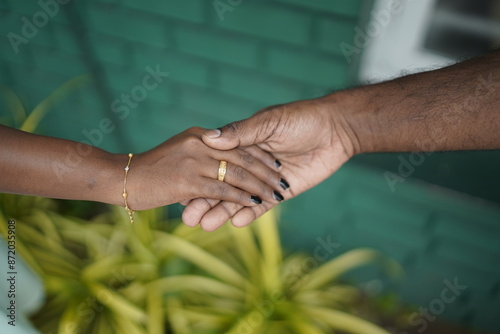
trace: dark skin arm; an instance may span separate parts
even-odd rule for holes
[[[90,200],[114,204],[120,204],[120,198],[115,195],[121,193],[120,184],[123,180],[122,168],[126,165],[125,158],[113,155],[98,148],[58,138],[40,136],[10,128],[0,125],[1,158],[0,167],[0,173],[2,177],[0,183],[0,192],[43,196],[56,198]]]
[[[191,128],[171,138],[160,145],[146,152],[135,155],[132,160],[127,180],[128,204],[134,210],[149,209],[203,196],[233,201],[245,206],[259,205],[257,197],[263,200],[277,202],[274,192],[279,189],[280,178],[272,156],[256,148],[221,151],[209,148],[201,141],[202,128]],[[67,140],[31,134],[0,125],[0,192],[34,195],[54,198],[95,201],[123,206],[124,202],[122,197],[124,176],[124,168],[127,164],[128,158],[127,154],[114,154],[95,147]],[[220,160],[229,161],[224,183],[216,180]]]
[[[281,174],[290,184],[290,189],[282,194],[287,198],[294,197],[321,182],[331,175],[354,155],[362,153],[379,152],[471,150],[483,150],[500,149],[500,51],[441,69],[412,75],[381,83],[333,93],[321,98],[294,102],[266,109],[247,119],[229,124],[218,130],[211,130],[204,133],[203,140],[209,146],[222,150],[242,146],[255,145],[272,154],[282,162]],[[182,218],[190,227],[200,223],[212,231],[231,218],[233,225],[241,227],[247,225],[276,204],[264,202],[260,207],[244,208],[232,203],[201,199],[189,202]]]
[[[353,149],[353,154],[375,152],[424,151],[479,150],[500,149],[500,51],[482,57],[470,60],[438,70],[415,74],[387,82],[346,91],[324,98],[334,104],[338,99],[343,107],[342,114],[346,131]]]

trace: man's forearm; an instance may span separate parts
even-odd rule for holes
[[[438,70],[411,75],[386,82],[357,88],[336,93],[323,98],[340,107],[341,118],[348,137],[351,138],[353,153],[400,151],[435,151],[460,150],[500,149],[500,52],[497,52]]]
[[[34,135],[0,125],[0,192],[18,193],[56,198],[88,200],[103,202],[113,204],[121,204],[121,190],[120,185],[123,180],[123,169],[126,159],[124,154],[120,165],[116,160],[117,156],[104,151],[98,148],[81,143],[55,138]]]

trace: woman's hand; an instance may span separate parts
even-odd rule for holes
[[[128,194],[127,201],[130,208],[134,210],[144,210],[201,197],[210,198],[236,203],[241,207],[259,206],[262,201],[277,203],[283,199],[280,193],[280,176],[273,157],[257,148],[220,151],[210,148],[202,142],[201,136],[204,129],[192,128],[175,136],[153,149],[133,156],[128,173],[126,189]],[[124,200],[122,196],[124,181],[124,169],[129,158],[126,154],[114,154],[84,143],[50,137],[31,134],[0,125],[0,192],[13,193],[65,199],[94,201],[124,206]],[[220,160],[227,161],[227,172],[223,183],[217,180]]]
[[[128,204],[134,210],[143,210],[189,200],[195,198],[210,198],[235,203],[241,206],[250,207],[259,205],[263,201],[270,203],[277,203],[283,200],[281,183],[282,181],[273,157],[256,147],[247,149],[238,148],[224,151],[214,150],[200,140],[205,129],[193,127],[173,137],[151,150],[134,156],[131,163],[127,182]],[[227,161],[227,172],[223,183],[217,180],[219,165],[221,160]],[[122,164],[127,164],[125,155]]]

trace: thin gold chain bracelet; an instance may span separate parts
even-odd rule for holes
[[[128,162],[125,168],[124,169],[125,173],[123,187],[123,191],[122,196],[124,200],[124,207],[127,212],[129,216],[130,222],[132,224],[134,223],[133,214],[136,212],[130,208],[128,204],[127,197],[128,199],[128,194],[126,189],[128,172],[129,172],[130,168],[131,161],[134,155],[133,153],[129,153],[128,156]]]

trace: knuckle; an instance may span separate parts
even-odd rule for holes
[[[233,171],[234,175],[234,178],[239,181],[243,182],[245,181],[247,177],[246,176],[246,171],[242,167],[236,166]]]
[[[239,126],[238,127],[238,122],[233,122],[231,123],[230,123],[223,127],[223,129],[227,131],[231,131],[233,132],[237,131]]]
[[[222,182],[211,182],[207,184],[206,185],[203,189],[206,192],[203,195],[204,198],[206,196],[218,199],[226,199],[229,194],[229,186],[226,184]],[[193,191],[193,194],[190,195],[194,198],[200,197],[200,189],[197,190],[199,191]]]
[[[189,184],[190,180],[192,183],[192,177],[191,180],[189,178],[190,176],[188,172],[189,171],[196,173],[197,176],[201,168],[199,168],[200,164],[199,158],[195,155],[184,155],[186,156],[179,157],[173,165],[181,171],[182,178],[179,180],[185,182],[185,184]]]
[[[258,188],[260,188],[260,193],[256,194],[257,195],[261,196],[263,200],[269,200],[273,199],[273,189],[265,184],[262,184],[262,186]]]
[[[280,174],[272,170],[268,172],[266,176],[265,176],[268,184],[272,186],[276,186],[280,184]]]
[[[247,226],[252,222],[259,216],[255,213],[254,208],[245,208],[233,218],[231,222],[233,226],[238,227],[243,227]]]
[[[237,133],[241,127],[241,121],[237,121],[230,123],[223,127],[222,130],[223,131],[225,131],[233,133]]]
[[[200,140],[197,136],[193,135],[189,135],[184,138],[184,147],[188,149],[192,149],[196,148],[200,146]]]
[[[247,202],[247,197],[246,193],[240,190],[239,192],[238,190],[238,201],[239,203],[243,203]]]
[[[191,135],[200,135],[205,129],[202,128],[198,126],[192,126],[183,132]]]
[[[225,213],[226,213],[229,218],[233,216],[234,212],[234,208],[232,207],[233,203],[227,202],[222,202],[220,206],[222,211],[223,209]]]
[[[190,127],[189,130],[189,131],[194,132],[198,132],[203,130],[201,127],[197,126],[192,126],[194,127]]]
[[[250,166],[254,164],[255,160],[254,156],[253,156],[249,153],[243,150],[240,150],[239,153],[240,153],[240,157],[243,162],[245,166]]]
[[[182,160],[182,166],[188,167],[188,166],[190,167],[194,165],[198,164],[198,160],[196,156],[186,155],[188,156],[183,157]]]
[[[178,193],[184,193],[190,198],[198,198],[200,194],[200,189],[203,193],[203,190],[207,191],[207,193],[210,193],[210,186],[205,186],[207,187],[202,186],[201,189],[194,185],[198,183],[198,180],[195,181],[197,182],[193,182],[193,179],[189,179],[188,177],[184,176],[183,177],[179,179],[179,180],[173,188],[177,194]],[[169,190],[168,185],[165,185],[165,188]],[[169,187],[172,188],[172,186]]]
[[[215,189],[212,190],[216,191],[213,193],[220,194],[218,195],[222,198],[224,198],[227,196],[229,187],[227,184],[220,182],[219,183],[215,185]]]

